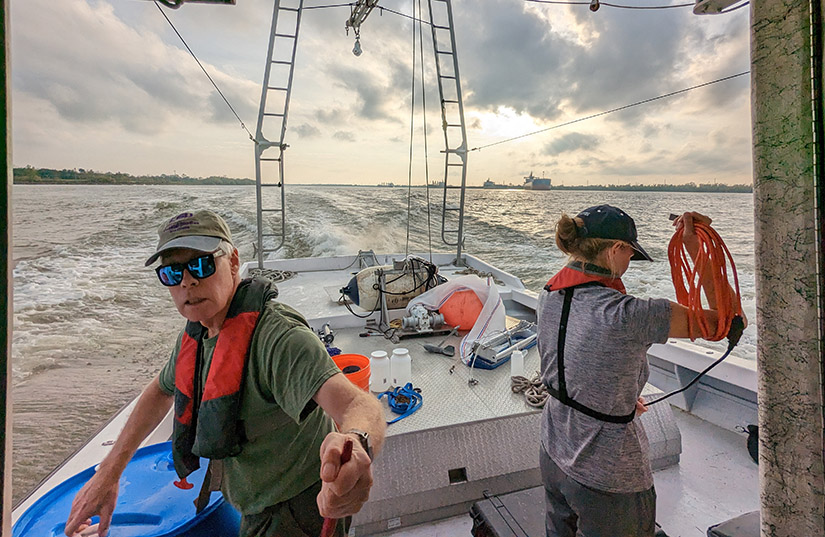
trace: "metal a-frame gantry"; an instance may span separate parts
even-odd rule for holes
[[[288,146],[285,141],[297,46],[304,0],[275,0],[255,138],[255,151],[257,226],[256,253],[259,267],[263,267],[265,255],[280,250],[286,241],[286,226],[284,156]],[[467,141],[451,4],[451,0],[428,0],[430,21],[441,105],[442,125],[445,141],[445,162],[443,187],[441,237],[443,243],[456,248],[456,262],[460,264],[464,238],[464,215],[467,162]],[[378,4],[378,0],[358,0],[352,7],[350,18],[346,22],[346,29],[353,28],[357,40],[360,26]],[[278,195],[270,196],[264,193],[273,188],[278,188]]]

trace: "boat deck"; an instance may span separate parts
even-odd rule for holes
[[[521,394],[511,393],[508,364],[494,370],[471,370],[457,358],[425,352],[422,343],[440,343],[445,336],[412,337],[395,344],[380,335],[362,336],[366,320],[353,316],[339,300],[339,291],[361,267],[357,256],[280,260],[266,267],[296,272],[291,278],[279,284],[280,300],[298,309],[316,331],[329,322],[335,337],[333,345],[348,353],[369,355],[370,351],[401,346],[411,350],[413,385],[421,388],[424,401],[423,409],[388,427],[388,439],[374,469],[376,479],[369,502],[354,519],[354,536],[432,537],[470,535],[472,521],[468,515],[472,503],[482,498],[485,491],[499,495],[540,485],[537,460],[539,412],[526,404]],[[758,508],[758,470],[746,451],[746,437],[732,431],[739,422],[717,426],[672,407],[658,404],[642,417],[651,442],[651,457],[654,467],[658,494],[657,519],[670,536],[705,536],[706,527]],[[128,417],[133,403],[122,410],[15,509],[13,519],[47,491],[67,477],[102,460]],[[534,321],[537,296],[524,288],[520,280],[468,255],[465,261],[478,273],[493,273],[508,315]],[[433,256],[441,274],[453,279],[467,269],[453,265],[450,253]],[[165,441],[171,434],[171,413],[143,444]],[[538,369],[538,353],[533,349],[525,356],[525,371],[529,374]],[[375,262],[385,265],[404,256],[378,255]],[[450,336],[445,343],[459,348],[460,336]],[[390,320],[400,317],[404,310],[390,310]],[[388,420],[396,416],[386,409]],[[544,506],[536,505],[539,514]]]
[[[680,464],[654,472],[654,478],[657,494],[657,521],[669,537],[706,537],[708,527],[759,508],[758,466],[751,460],[746,448],[746,437],[733,431],[725,430],[674,407],[674,414],[681,432],[683,449]],[[468,514],[396,531],[375,534],[371,537],[449,537],[470,536],[473,524]],[[536,511],[543,513],[544,505],[536,505]]]

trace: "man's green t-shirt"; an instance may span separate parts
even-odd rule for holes
[[[320,479],[320,447],[326,435],[335,430],[334,421],[311,399],[327,379],[340,372],[323,345],[298,312],[286,305],[271,300],[266,306],[261,316],[251,345],[243,391],[240,415],[248,440],[238,456],[223,459],[224,469],[222,487],[224,495],[243,514],[254,514],[297,495]],[[168,394],[175,394],[175,360],[180,348],[181,336],[174,351],[158,377],[161,389]],[[204,383],[219,335],[203,340],[204,365],[202,372]]]

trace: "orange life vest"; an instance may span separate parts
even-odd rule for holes
[[[250,279],[241,282],[234,295],[225,320],[221,328],[204,385],[200,387],[202,376],[202,341],[206,335],[206,329],[199,323],[187,322],[175,363],[175,415],[172,444],[174,464],[177,473],[181,479],[198,469],[200,457],[219,459],[240,455],[246,438],[239,417],[242,391],[249,351],[259,317],[268,301],[277,297],[277,290],[268,280]]]

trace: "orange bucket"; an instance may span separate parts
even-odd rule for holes
[[[351,382],[365,391],[369,392],[370,368],[370,362],[368,357],[358,354],[340,354],[331,358]]]

